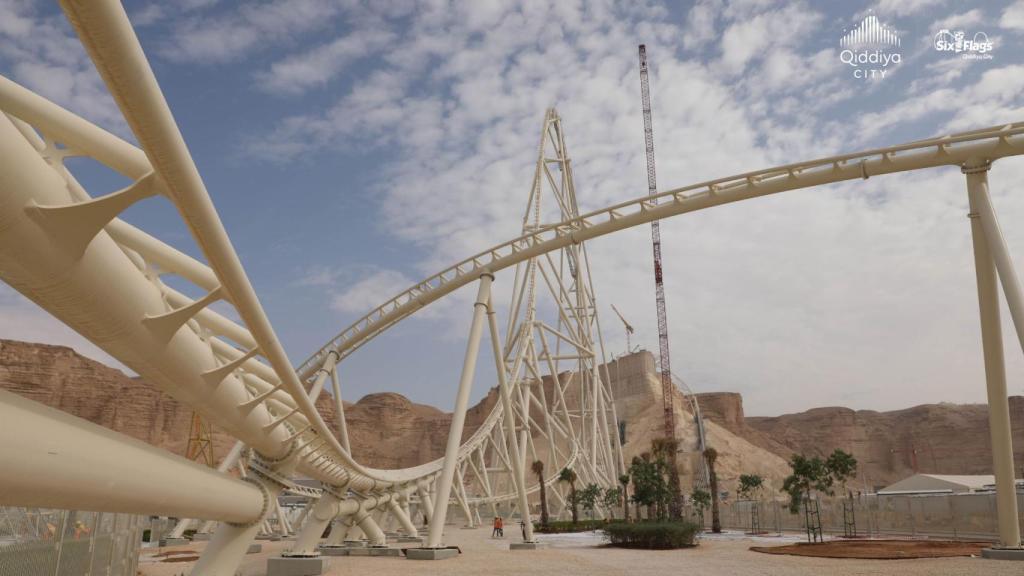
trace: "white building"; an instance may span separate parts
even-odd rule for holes
[[[916,474],[888,486],[878,492],[879,495],[946,494],[953,494],[992,490],[995,482],[994,475],[952,475]]]

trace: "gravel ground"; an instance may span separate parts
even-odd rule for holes
[[[577,575],[634,575],[699,574],[703,576],[730,575],[806,575],[810,576],[875,575],[947,575],[1022,576],[1024,569],[1020,563],[972,558],[916,559],[912,560],[844,560],[761,554],[750,551],[749,546],[793,543],[795,537],[765,537],[749,538],[739,534],[703,537],[698,548],[668,551],[642,551],[617,549],[601,546],[601,537],[595,533],[551,535],[539,536],[545,548],[534,551],[508,551],[509,538],[493,540],[488,529],[466,530],[448,527],[446,544],[460,546],[464,553],[457,558],[443,561],[413,561],[400,558],[334,557],[328,575],[364,573],[385,576],[508,574],[518,576],[534,574]],[[243,576],[260,576],[265,574],[267,557],[278,553],[290,543],[284,542],[262,542],[265,552],[247,556],[242,568]],[[173,576],[190,571],[192,563],[156,564],[150,556],[156,551],[151,549],[143,553],[139,571],[145,576]],[[192,546],[166,550],[202,550],[203,542]]]

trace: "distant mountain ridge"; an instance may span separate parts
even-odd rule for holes
[[[741,396],[733,392],[697,394],[707,425],[709,442],[720,451],[719,473],[725,487],[732,487],[740,473],[761,473],[777,488],[788,469],[784,463],[794,452],[823,455],[838,447],[852,452],[861,464],[860,482],[868,487],[883,486],[918,471],[947,474],[991,474],[986,405],[927,404],[902,410],[883,412],[829,407],[773,417],[745,417]],[[0,339],[0,387],[179,454],[184,454],[193,409],[143,382],[65,347]],[[413,403],[399,393],[386,392],[367,395],[354,403],[344,403],[354,455],[366,465],[378,468],[409,467],[443,456],[451,415],[435,407]],[[659,382],[651,353],[642,351],[608,364],[619,417],[625,422],[624,460],[650,449],[650,440],[659,435],[662,415]],[[1024,397],[1010,397],[1016,461],[1024,464]],[[697,441],[686,404],[680,392],[675,403],[679,424],[677,434],[685,450]],[[466,437],[482,423],[498,399],[494,389],[467,414]],[[235,442],[229,435],[214,429],[215,454],[219,459]],[[335,422],[334,403],[326,393],[315,403],[327,423]],[[680,459],[684,490],[688,488],[696,456]]]

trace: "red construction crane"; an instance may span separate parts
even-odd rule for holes
[[[675,439],[675,417],[673,407],[673,393],[674,383],[672,382],[666,308],[663,279],[662,254],[659,220],[654,220],[651,225],[653,250],[660,361],[664,411],[664,433],[666,438]],[[647,57],[645,45],[639,45],[639,58],[643,111],[644,133],[646,149],[646,160],[649,195],[654,196],[657,192],[651,106],[649,90]]]

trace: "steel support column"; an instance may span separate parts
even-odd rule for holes
[[[533,542],[533,528],[529,512],[528,497],[525,484],[525,477],[523,460],[520,451],[520,447],[516,441],[514,414],[510,386],[507,380],[506,369],[501,351],[500,337],[497,322],[493,308],[488,300],[487,315],[493,356],[495,361],[504,421],[512,452],[511,458],[515,485],[517,490],[520,512],[525,526],[526,542]]]
[[[456,402],[453,412],[442,471],[438,484],[438,489],[428,533],[427,549],[440,547],[459,451],[479,348],[482,329],[493,277],[489,272],[480,276],[478,292],[474,305],[474,309]]]
[[[338,511],[338,506],[340,499],[330,492],[324,491],[318,501],[313,506],[296,538],[294,546],[286,555],[291,556],[313,556],[318,555],[317,546],[323,533],[327,526],[336,515]]]
[[[418,535],[418,530],[409,517],[403,508],[395,498],[392,498],[388,503],[388,507],[392,515],[400,524],[404,533],[408,536],[412,536],[413,537]]]
[[[1017,500],[1015,488],[1011,425],[1007,392],[997,280],[997,268],[1023,350],[1024,346],[1024,300],[1018,280],[989,197],[987,177],[989,165],[985,164],[964,168],[970,204],[970,216],[979,300],[983,349],[989,411],[989,424],[992,448],[1000,542],[1003,547],[1020,547],[1021,540],[1017,514]]]

